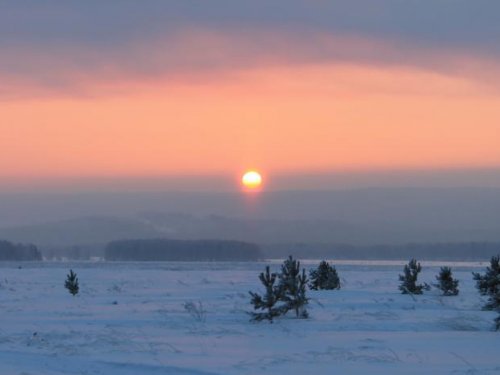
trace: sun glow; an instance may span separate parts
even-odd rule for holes
[[[252,189],[252,190],[260,188],[262,184],[262,178],[261,174],[256,171],[251,170],[253,171],[248,171],[243,175],[242,179],[242,183],[245,188]]]

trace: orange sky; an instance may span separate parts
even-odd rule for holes
[[[244,169],[261,170],[269,187],[274,176],[340,175],[352,173],[383,174],[421,171],[500,170],[500,27],[496,16],[500,10],[500,3],[490,2],[481,6],[471,2],[429,4],[416,1],[402,5],[391,0],[353,2],[293,0],[240,2],[221,0],[206,2],[167,1],[137,2],[106,2],[91,0],[83,2],[5,2],[0,13],[0,192],[7,186],[31,187],[49,180],[55,188],[65,181],[130,181],[163,180],[186,175],[186,181],[202,176],[225,176],[226,180],[238,181]]]
[[[302,171],[500,166],[500,96],[481,81],[414,68],[391,66],[379,67],[345,63],[256,67],[227,72],[195,73],[189,77],[164,77],[156,81],[133,79],[113,83],[93,82],[93,94],[88,96],[67,96],[57,94],[35,98],[21,98],[0,102],[0,174],[6,178],[49,176],[130,176],[184,174],[237,173],[247,168],[258,168],[266,173]]]

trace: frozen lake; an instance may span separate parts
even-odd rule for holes
[[[471,271],[484,271],[485,263],[444,263],[453,267],[455,277],[460,280],[460,296],[443,298],[436,289],[414,298],[400,294],[397,288],[403,262],[335,262],[344,287],[337,291],[310,291],[309,320],[282,319],[272,323],[251,323],[246,312],[251,311],[248,290],[263,291],[257,277],[267,263],[277,270],[281,261],[263,263],[0,263],[0,374],[131,374],[334,374],[500,374],[500,332],[491,331],[496,313],[481,311],[482,299],[474,287]],[[62,285],[70,268],[77,272],[82,293],[74,299]],[[434,283],[440,264],[423,262],[422,282]],[[204,311],[201,317],[192,316],[184,307],[185,302],[201,303]],[[306,269],[315,266],[318,262],[303,262]]]

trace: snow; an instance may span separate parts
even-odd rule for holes
[[[469,263],[452,263],[454,274],[460,281],[460,296],[443,298],[435,289],[420,296],[401,295],[398,290],[398,274],[402,272],[401,262],[335,262],[344,287],[337,291],[310,291],[309,320],[285,318],[272,323],[249,323],[249,290],[262,291],[257,277],[267,263],[57,263],[36,263],[4,263],[0,264],[0,374],[44,375],[67,374],[175,374],[183,375],[244,374],[500,374],[500,333],[492,330],[496,313],[481,311],[482,299],[475,290],[471,272],[484,270],[484,265]],[[78,272],[81,294],[73,298],[62,285],[70,268]],[[435,262],[424,266],[420,280],[432,284],[441,264]],[[202,310],[198,315],[186,310],[185,305],[189,301]],[[269,262],[277,271],[279,262]],[[306,269],[316,262],[305,262]]]

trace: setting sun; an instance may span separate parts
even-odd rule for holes
[[[262,183],[262,178],[261,174],[255,171],[248,171],[243,175],[242,180],[242,184],[247,188],[251,189],[255,189],[260,187]]]

